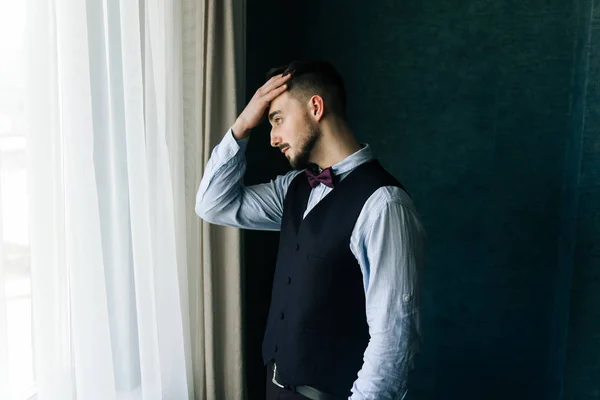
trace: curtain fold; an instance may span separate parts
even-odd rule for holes
[[[243,3],[237,1],[139,0],[27,0],[27,88],[26,95],[31,264],[34,343],[38,400],[93,399],[244,399],[242,343],[242,277],[239,231],[208,226],[194,214],[194,198],[209,151],[234,120],[243,97]]]
[[[183,0],[183,74],[185,84],[183,94],[184,123],[185,191],[186,228],[188,240],[187,256],[190,266],[201,265],[200,269],[190,268],[189,283],[191,325],[198,334],[192,338],[194,369],[194,379],[197,399],[245,399],[243,344],[242,328],[243,274],[241,266],[241,237],[240,230],[210,225],[196,217],[194,210],[196,192],[206,163],[212,149],[221,139],[236,117],[244,103],[245,41],[245,2],[235,0],[211,1]]]

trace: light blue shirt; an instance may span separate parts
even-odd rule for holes
[[[380,400],[396,400],[405,398],[407,391],[407,377],[420,342],[419,325],[419,277],[424,258],[425,232],[410,197],[401,188],[389,186],[377,189],[365,203],[355,225],[351,236],[350,249],[360,265],[365,293],[367,322],[369,327],[370,340],[364,354],[363,364],[352,387],[351,400],[375,399]],[[245,153],[248,138],[236,142],[230,129],[219,145],[215,146],[206,167],[197,194],[195,211],[204,220],[211,223],[246,229],[279,231],[282,218],[284,200],[289,184],[301,171],[291,171],[264,184],[245,186],[241,183],[246,167]],[[342,180],[355,168],[373,159],[370,147],[363,144],[361,149],[340,162],[332,166],[332,172]],[[311,192],[304,216],[333,189],[319,183]]]

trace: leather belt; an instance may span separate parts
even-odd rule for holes
[[[287,389],[297,393],[312,400],[341,400],[341,398],[331,395],[311,386],[305,385],[301,385],[293,387],[288,386],[281,384],[278,380],[279,376],[277,370],[277,365],[273,360],[272,365],[273,371],[273,375],[272,382],[279,387]]]

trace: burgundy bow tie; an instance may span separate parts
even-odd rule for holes
[[[332,169],[330,166],[318,174],[315,173],[308,168],[305,170],[309,184],[313,188],[317,186],[321,183],[331,188],[334,188],[334,183]]]

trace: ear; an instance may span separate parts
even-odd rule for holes
[[[324,103],[323,98],[319,95],[314,95],[310,98],[309,102],[310,112],[311,117],[317,121],[318,122],[322,119],[324,112]]]

